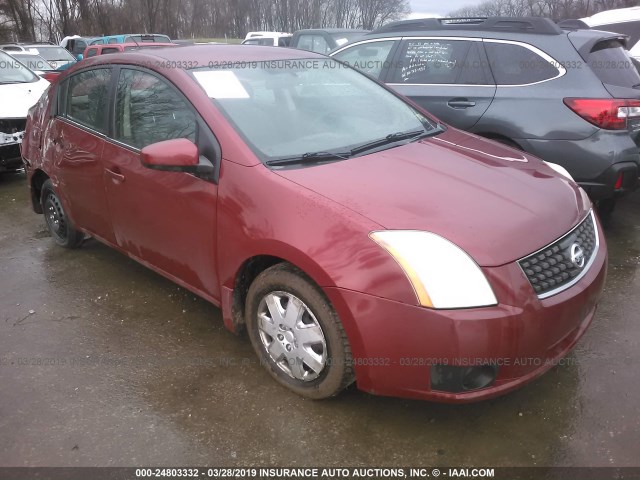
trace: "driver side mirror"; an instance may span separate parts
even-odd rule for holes
[[[151,169],[166,171],[171,171],[191,173],[203,177],[212,177],[215,173],[215,168],[207,159],[199,154],[198,148],[194,143],[187,139],[183,138],[179,138],[158,142],[144,147],[141,151],[141,161],[144,166]]]

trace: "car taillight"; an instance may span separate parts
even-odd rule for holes
[[[599,99],[564,98],[564,103],[572,110],[586,120],[595,125],[601,128],[611,130],[626,130],[628,127],[628,120],[636,118],[640,119],[640,100]]]
[[[60,72],[46,72],[42,74],[42,78],[43,78],[51,83],[54,83],[58,78],[60,74]]]

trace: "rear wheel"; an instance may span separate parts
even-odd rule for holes
[[[299,270],[288,264],[282,263],[265,270],[254,281],[248,291],[246,306],[246,323],[251,342],[263,365],[278,382],[304,397],[315,399],[323,399],[336,395],[353,381],[352,358],[347,338],[337,314],[319,288]]]
[[[44,214],[47,227],[53,238],[58,245],[67,248],[78,248],[82,243],[84,239],[84,234],[74,228],[67,216],[65,211],[59,198],[55,192],[51,180],[47,180],[42,184],[41,197],[41,203]]]

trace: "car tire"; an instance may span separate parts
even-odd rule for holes
[[[63,247],[72,249],[80,247],[84,240],[85,234],[75,229],[67,215],[58,196],[53,188],[52,182],[48,179],[42,185],[40,201],[45,218],[45,222],[50,233],[56,243]]]
[[[336,395],[353,382],[354,378],[352,357],[348,340],[337,314],[320,288],[300,270],[287,263],[281,263],[267,269],[257,276],[248,290],[245,311],[245,319],[250,340],[261,362],[276,381],[303,397],[314,399],[325,399]]]

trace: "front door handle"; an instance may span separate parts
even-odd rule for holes
[[[472,107],[476,106],[476,102],[472,101],[467,100],[469,99],[463,98],[457,98],[449,101],[448,104],[451,107],[457,109],[463,109]]]
[[[111,177],[115,184],[116,183],[123,183],[125,180],[125,176],[119,172],[121,171],[117,168],[117,167],[113,169],[105,168],[105,172]]]

